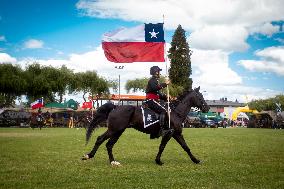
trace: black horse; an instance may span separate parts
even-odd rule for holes
[[[108,150],[109,160],[112,165],[120,165],[120,163],[115,160],[112,151],[113,147],[119,138],[126,128],[134,128],[137,130],[147,134],[153,134],[155,135],[159,133],[160,127],[159,123],[153,124],[152,126],[144,128],[144,126],[141,107],[129,106],[130,105],[116,107],[110,103],[106,103],[98,109],[96,114],[90,126],[87,131],[86,136],[86,141],[88,142],[91,136],[92,131],[103,121],[107,120],[108,126],[108,130],[97,138],[96,142],[91,152],[85,155],[81,160],[86,160],[94,157],[96,152],[101,144],[106,140],[109,140],[106,144],[107,152]],[[199,108],[204,112],[208,112],[209,108],[202,95],[199,91],[200,87],[196,88],[196,89],[185,92],[174,101],[170,102],[171,109],[170,120],[171,122],[170,127],[174,130],[172,134],[163,136],[160,144],[158,153],[155,160],[158,165],[162,165],[161,156],[164,149],[169,140],[173,137],[181,146],[187,153],[193,162],[197,164],[201,162],[192,153],[186,143],[182,134],[182,124],[191,108],[191,107],[195,107]]]
[[[30,127],[33,129],[37,127],[38,128],[41,130],[45,125],[45,117],[43,115],[39,115],[33,114],[32,115],[30,119]]]

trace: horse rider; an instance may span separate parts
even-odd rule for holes
[[[36,118],[38,122],[42,122],[43,121],[43,117],[41,108],[39,108],[38,111],[38,113]]]
[[[161,129],[159,134],[163,136],[172,133],[173,130],[169,128],[169,126],[167,122],[168,119],[167,112],[166,108],[162,106],[159,102],[162,100],[167,101],[167,96],[159,91],[164,88],[169,84],[169,79],[168,81],[167,79],[165,83],[159,83],[160,73],[161,69],[157,66],[154,66],[150,68],[150,75],[152,75],[152,76],[148,82],[146,89],[146,102],[145,102],[150,109],[159,114],[159,121]]]

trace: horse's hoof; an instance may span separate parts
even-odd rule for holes
[[[123,166],[117,161],[112,161],[111,164],[111,166],[116,167]]]
[[[157,165],[163,166],[161,165],[165,164],[163,162],[159,160],[155,160]]]
[[[201,164],[202,162],[200,160],[196,159],[193,161],[195,164]]]
[[[88,154],[84,155],[81,159],[82,160],[86,160],[90,159],[89,155]]]

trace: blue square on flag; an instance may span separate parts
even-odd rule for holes
[[[163,23],[154,24],[148,23],[150,24],[145,24],[145,41],[148,42],[165,42],[164,40],[164,36]]]

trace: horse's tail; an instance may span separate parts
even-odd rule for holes
[[[104,121],[106,121],[108,118],[109,114],[112,110],[116,108],[116,106],[114,104],[110,103],[106,103],[98,108],[93,119],[90,124],[90,125],[87,130],[86,135],[86,144],[88,143],[94,129],[97,128],[98,125]]]

